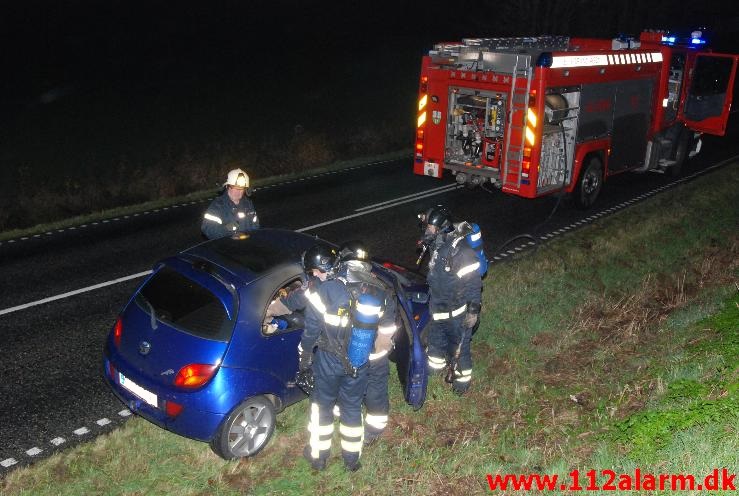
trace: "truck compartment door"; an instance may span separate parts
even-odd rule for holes
[[[733,95],[733,88],[737,66],[737,56],[728,54],[710,53],[706,54],[696,54],[692,64],[687,72],[689,79],[680,110],[679,117],[687,127],[696,131],[723,136],[725,132]]]

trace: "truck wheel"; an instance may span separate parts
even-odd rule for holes
[[[573,193],[573,198],[577,207],[581,209],[586,209],[591,207],[595,202],[598,197],[602,187],[603,175],[603,166],[601,160],[596,156],[591,156],[587,161],[579,176],[577,184]]]
[[[668,168],[668,174],[672,177],[678,177],[682,175],[684,167],[688,158],[691,139],[691,132],[687,129],[683,129],[680,134],[678,143],[676,147],[674,158],[675,163]]]
[[[256,454],[264,448],[274,431],[276,414],[272,403],[266,396],[256,396],[247,400],[234,409],[228,417],[222,422],[210,443],[211,449],[220,457],[227,460],[252,456]]]

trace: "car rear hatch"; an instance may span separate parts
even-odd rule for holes
[[[195,259],[169,258],[158,266],[152,275],[131,300],[121,316],[122,334],[118,351],[131,371],[142,374],[161,385],[170,386],[181,368],[193,364],[219,365],[226,351],[236,320],[238,309],[237,291],[233,281],[229,281],[229,274],[204,261]]]

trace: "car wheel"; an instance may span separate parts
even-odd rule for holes
[[[274,430],[276,414],[272,402],[264,396],[258,396],[249,399],[238,406],[219,427],[214,437],[210,443],[211,449],[220,457],[227,460],[252,456],[256,454],[266,446]]]
[[[578,208],[585,209],[590,208],[596,201],[602,188],[603,174],[603,166],[601,160],[596,156],[591,156],[587,161],[579,176],[577,184],[573,193],[573,198]]]

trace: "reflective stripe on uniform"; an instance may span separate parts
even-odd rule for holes
[[[355,441],[349,441],[342,439],[341,444],[342,450],[349,452],[356,453],[361,453],[362,446],[363,444],[363,440]]]
[[[347,327],[349,324],[349,319],[348,315],[341,316],[333,314],[328,313],[324,313],[324,320],[327,324],[339,327]]]
[[[253,220],[252,218],[253,223],[257,223],[258,219],[257,215],[254,215]]]
[[[241,219],[245,218],[245,213],[243,212],[238,212],[237,215],[238,218]]]
[[[460,315],[466,311],[467,306],[466,304],[450,312],[442,312],[432,313],[433,320],[444,320],[450,318],[456,317]]]
[[[369,356],[369,360],[372,361],[380,358],[388,354],[388,350],[384,350],[377,353],[371,353]]]
[[[305,294],[308,300],[319,313],[325,314],[326,310],[326,306],[322,301],[318,293],[310,291],[310,289],[306,289]]]
[[[471,380],[472,369],[466,369],[459,371],[455,371],[455,381],[463,383],[468,382]]]
[[[223,224],[222,219],[216,216],[209,213],[205,213],[204,216],[205,219],[211,221],[215,222],[219,224]]]
[[[311,413],[309,425],[310,437],[309,443],[311,450],[311,457],[314,459],[319,459],[321,451],[331,450],[331,437],[333,433],[333,424],[322,426],[319,421],[319,407],[317,403],[311,403]],[[327,437],[327,439],[321,439],[321,437]]]
[[[393,324],[391,325],[379,326],[377,331],[381,334],[386,335],[391,335],[395,333],[397,329],[397,325]]]
[[[480,265],[479,261],[476,262],[468,265],[458,270],[457,273],[458,278],[461,278],[468,274],[473,272],[479,269]]]
[[[339,430],[342,436],[351,437],[358,437],[362,436],[364,431],[362,426],[348,426],[340,422]]]
[[[381,307],[377,306],[369,305],[361,303],[357,303],[356,306],[357,311],[365,315],[381,315]]]
[[[433,369],[438,370],[443,369],[446,365],[446,359],[432,356],[428,356],[428,366]]]
[[[340,417],[340,409],[338,405],[334,405],[333,409],[333,413],[334,417]]]
[[[365,423],[370,426],[376,429],[381,430],[385,429],[387,425],[388,419],[388,415],[380,415],[366,414],[365,419]]]

